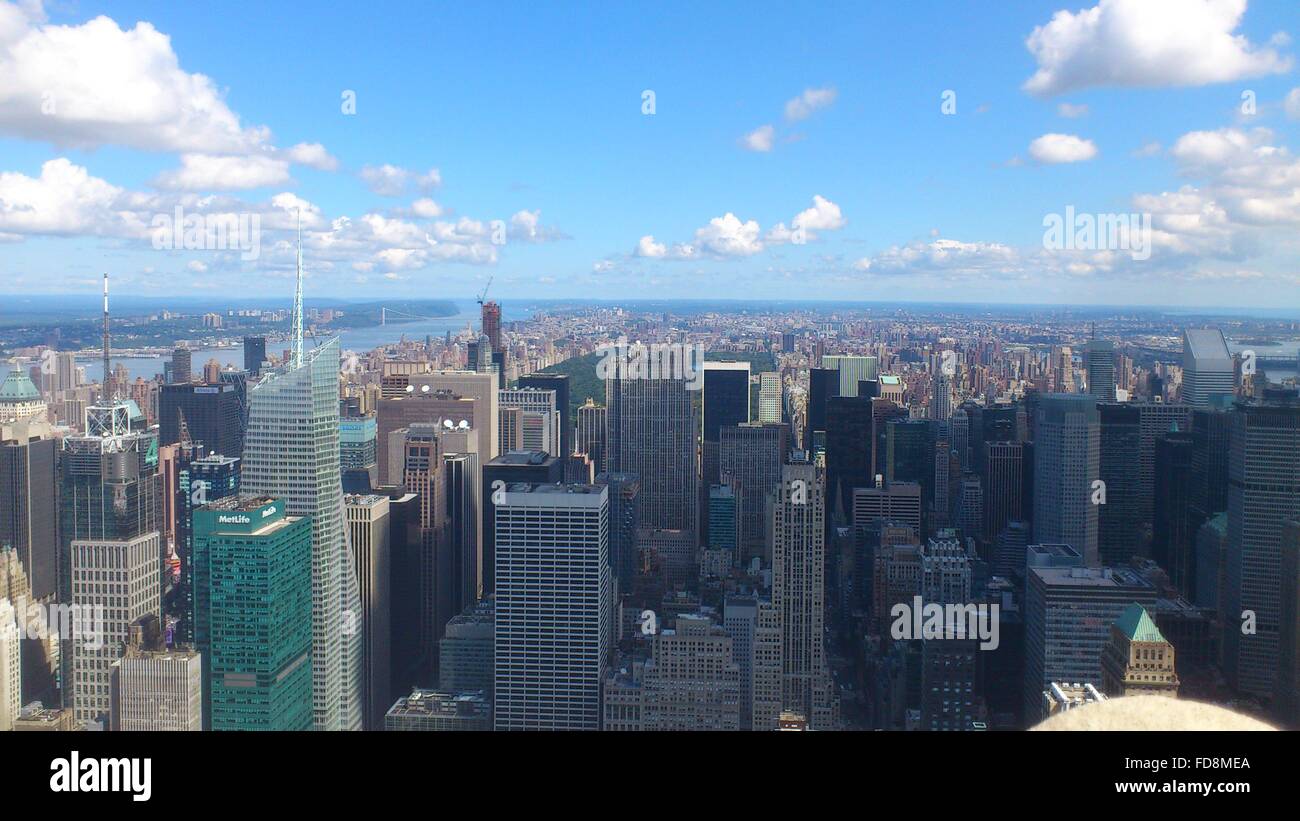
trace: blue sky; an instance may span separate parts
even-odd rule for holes
[[[0,291],[85,291],[106,267],[122,291],[147,295],[282,290],[292,268],[292,215],[303,212],[309,290],[316,295],[467,297],[492,276],[496,296],[887,299],[1300,307],[1296,228],[1300,226],[1300,82],[1294,54],[1300,11],[1290,0],[1091,0],[997,3],[659,4],[645,9],[567,4],[316,4],[8,3],[0,1],[0,170]],[[262,232],[256,260],[227,249],[155,249],[152,221],[180,204],[187,214],[259,215]],[[1154,227],[1148,260],[1125,248],[1045,249],[1044,218],[1068,208],[1083,214],[1148,214]],[[355,92],[355,115],[340,110],[347,91]],[[654,91],[654,114],[642,113],[646,90]]]

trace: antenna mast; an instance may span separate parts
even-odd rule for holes
[[[103,369],[102,392],[104,401],[110,401],[116,398],[116,391],[110,389],[111,372],[110,361],[110,330],[109,307],[109,285],[107,271],[103,276],[103,334],[102,345]]]
[[[291,368],[297,368],[302,364],[303,356],[303,275],[301,241],[301,213],[299,208],[297,215],[297,247],[296,284],[293,308],[291,352]]]

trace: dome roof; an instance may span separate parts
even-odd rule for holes
[[[12,369],[0,385],[0,402],[14,403],[19,402],[40,401],[41,397],[39,392],[29,377],[17,369]]]

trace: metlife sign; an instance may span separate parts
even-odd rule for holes
[[[200,508],[194,512],[196,526],[204,528],[209,532],[250,534],[260,530],[267,525],[276,521],[284,516],[284,504],[279,500],[272,500],[260,505],[240,510]]]

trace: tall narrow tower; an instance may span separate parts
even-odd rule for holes
[[[110,389],[111,372],[110,363],[110,334],[108,276],[106,271],[103,276],[103,310],[102,355],[103,359],[102,396],[101,402],[107,402],[116,398],[115,390]]]

